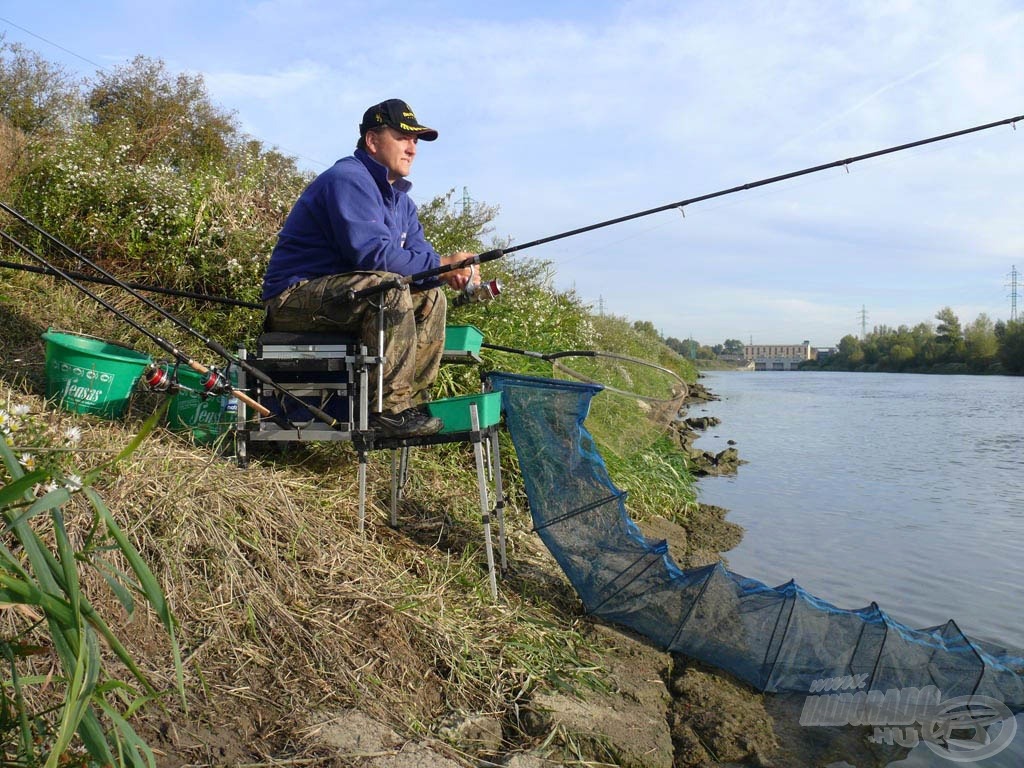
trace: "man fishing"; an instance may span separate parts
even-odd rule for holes
[[[287,217],[265,273],[262,296],[266,309],[268,331],[334,331],[356,336],[371,349],[377,349],[378,311],[384,312],[385,323],[382,410],[370,416],[370,427],[385,437],[426,436],[440,431],[444,424],[423,407],[436,377],[443,349],[447,303],[441,282],[458,291],[479,280],[472,266],[445,272],[441,277],[385,291],[368,298],[352,299],[352,292],[374,287],[397,276],[405,277],[465,260],[475,255],[464,251],[441,257],[426,240],[407,180],[420,140],[435,141],[438,132],[419,123],[410,106],[400,99],[389,99],[367,109],[359,127],[360,136],[354,155],[341,159],[306,187]]]

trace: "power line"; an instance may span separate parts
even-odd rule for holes
[[[74,57],[86,62],[102,70],[106,68],[104,66],[73,51],[55,42],[35,33],[30,30],[15,23],[5,18],[0,17],[0,21],[44,42],[57,48]]]
[[[56,48],[76,58],[95,66],[99,71],[108,72],[109,68],[49,39],[42,36],[5,18],[0,17],[0,21]],[[318,159],[307,156],[280,145],[273,145],[273,149],[279,150],[283,153],[288,154],[297,159],[301,159],[325,169],[330,164]]]

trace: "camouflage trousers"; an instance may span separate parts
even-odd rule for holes
[[[346,300],[346,293],[376,286],[383,280],[396,278],[394,274],[382,272],[358,272],[327,276],[299,283],[266,302],[267,330],[298,332],[337,332],[359,338],[372,353],[382,354],[385,359],[382,391],[383,412],[396,413],[426,401],[439,369],[444,343],[447,302],[442,289],[437,287],[411,293],[408,287],[397,288],[360,300]],[[385,322],[383,350],[378,350],[378,339],[380,310]],[[371,409],[375,409],[377,391],[372,394]]]

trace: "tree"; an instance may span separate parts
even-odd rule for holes
[[[964,342],[963,333],[959,319],[949,306],[939,309],[935,317],[939,322],[936,331],[936,340],[940,348],[943,359],[947,361],[961,360],[964,348]]]
[[[45,60],[17,43],[9,44],[0,35],[0,114],[15,128],[28,134],[49,133],[66,129],[83,111],[78,82],[58,66]]]
[[[493,231],[490,224],[498,214],[498,207],[475,202],[465,205],[452,205],[453,188],[444,195],[439,195],[418,208],[418,216],[424,228],[427,239],[439,253],[445,254],[460,251],[483,252],[486,248],[484,238]]]
[[[634,321],[633,326],[634,330],[641,334],[649,336],[653,338],[659,339],[661,338],[660,334],[654,326],[653,322],[644,320],[646,321]]]
[[[1005,324],[1005,330],[999,346],[998,357],[1007,373],[1024,374],[1024,321],[1010,321]]]
[[[202,76],[182,74],[171,76],[162,61],[137,56],[132,62],[109,73],[102,73],[88,95],[88,104],[94,125],[99,132],[116,138],[127,133],[133,137],[130,161],[138,163],[156,162],[187,169],[202,168],[226,159],[230,148],[239,138],[234,116],[211,103]]]
[[[745,352],[745,347],[742,341],[737,339],[726,339],[722,346],[722,354],[743,356]]]
[[[838,365],[858,366],[864,362],[864,352],[862,348],[860,340],[852,334],[848,334],[840,340],[836,357]]]
[[[664,343],[671,349],[677,353],[687,358],[690,354],[690,346],[691,342],[688,340],[682,340],[671,336],[664,339]]]
[[[964,331],[965,346],[968,363],[973,370],[981,371],[987,369],[997,358],[999,347],[993,323],[986,313],[981,313]]]

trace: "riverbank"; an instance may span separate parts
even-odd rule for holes
[[[187,706],[169,697],[135,714],[134,725],[153,750],[157,766],[297,765],[436,768],[501,765],[523,768],[584,763],[655,768],[766,763],[776,746],[762,696],[718,673],[660,651],[646,641],[587,617],[562,571],[532,531],[520,480],[509,467],[509,561],[499,604],[491,601],[482,575],[479,509],[466,488],[476,487],[472,460],[460,449],[420,452],[415,458],[410,499],[401,509],[398,529],[388,526],[389,457],[373,455],[369,468],[370,515],[365,535],[356,531],[355,455],[342,447],[312,446],[256,459],[245,472],[207,447],[192,445],[187,436],[159,430],[115,470],[99,476],[94,485],[164,586],[179,628]],[[9,412],[22,412],[60,446],[70,433],[77,435],[69,459],[88,469],[127,446],[160,395],[139,395],[125,420],[109,421],[57,411],[43,400],[43,324],[24,312],[24,302],[0,310],[4,356],[0,364],[0,401]],[[677,562],[686,567],[714,561],[740,539],[720,508],[696,507],[638,521],[648,537],[667,539]],[[157,689],[168,689],[174,681],[166,639],[149,616],[129,616],[101,574],[87,570],[82,584]],[[89,534],[72,503],[68,520],[76,542]],[[25,672],[43,675],[50,656],[41,652]],[[52,689],[33,700],[42,707],[52,704]]]
[[[534,768],[583,762],[650,768],[726,764],[762,765],[775,746],[761,696],[711,670],[652,648],[647,641],[586,617],[564,575],[529,526],[526,509],[509,509],[510,567],[500,605],[489,601],[479,569],[478,527],[456,510],[439,517],[437,504],[450,501],[445,487],[420,484],[416,507],[405,507],[398,531],[373,514],[364,537],[355,532],[350,460],[309,451],[284,461],[257,461],[244,472],[178,436],[157,432],[114,475],[95,484],[164,585],[180,627],[188,710],[170,698],[135,715],[136,726],[162,767],[290,764],[381,768],[449,768],[488,765]],[[139,422],[111,422],[52,410],[33,390],[42,363],[28,362],[18,368],[25,377],[16,387],[0,381],[1,402],[57,437],[73,430],[82,456],[103,455],[126,444]],[[682,524],[658,517],[640,522],[647,536],[667,539],[679,564],[709,563],[738,540],[739,530],[724,519],[724,510],[701,507]],[[166,645],[157,626],[144,616],[131,619],[95,573],[82,581],[148,677],[161,688],[171,682]],[[382,498],[388,483],[387,462],[374,460],[370,467],[371,498]],[[491,665],[471,680],[466,664]],[[42,360],[33,352],[15,349],[21,361]],[[80,522],[68,517],[74,537]]]

